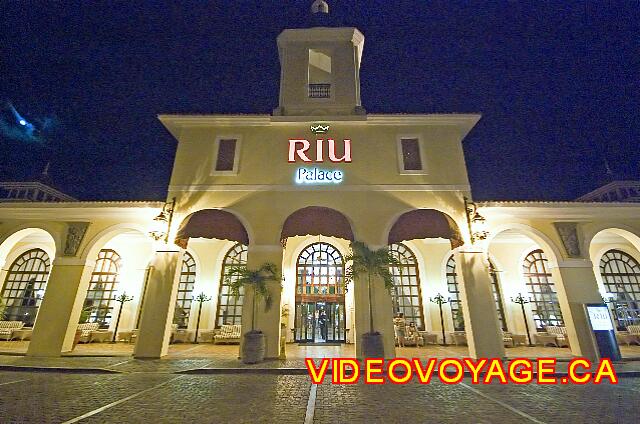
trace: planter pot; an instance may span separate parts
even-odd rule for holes
[[[73,349],[75,349],[80,340],[82,333],[82,331],[80,330],[76,330],[74,337],[72,350]]]
[[[384,349],[383,338],[381,334],[377,332],[372,333],[364,333],[362,337],[362,354],[364,358],[384,358]]]
[[[263,333],[259,331],[250,331],[244,335],[242,350],[242,361],[246,364],[253,364],[261,362],[264,360],[265,352],[265,338]]]

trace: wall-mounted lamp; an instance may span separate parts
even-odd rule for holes
[[[171,202],[166,202],[164,205],[162,210],[158,216],[154,218],[151,231],[150,230],[149,234],[152,238],[157,241],[164,240],[165,244],[169,242],[169,233],[171,226],[174,212],[175,208],[176,198],[174,197]]]
[[[464,203],[468,226],[471,239],[471,243],[474,244],[478,241],[485,240],[488,235],[488,231],[486,231],[486,222],[485,218],[478,213],[476,203],[464,197]]]

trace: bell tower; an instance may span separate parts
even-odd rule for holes
[[[315,26],[311,28],[299,29],[286,29],[277,38],[281,69],[279,106],[272,114],[282,116],[323,116],[364,115],[360,97],[360,67],[365,36],[357,29],[352,27]],[[310,8],[315,22],[327,23],[329,19],[329,8],[326,1],[315,0]]]

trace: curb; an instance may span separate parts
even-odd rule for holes
[[[122,372],[103,368],[81,368],[59,367],[28,366],[6,365],[0,365],[0,371],[27,372],[52,373],[81,374],[122,374]]]

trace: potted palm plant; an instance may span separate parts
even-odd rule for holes
[[[388,248],[384,247],[376,250],[372,250],[363,242],[355,241],[351,243],[351,253],[345,257],[345,261],[351,264],[346,268],[345,283],[357,280],[362,282],[366,277],[369,305],[369,332],[363,334],[362,341],[362,353],[364,357],[376,357],[380,358],[384,357],[384,348],[382,336],[374,327],[372,297],[372,278],[378,276],[383,280],[385,288],[389,290],[394,286],[393,277],[390,271],[390,266],[399,266],[399,261],[390,253]]]
[[[261,362],[264,358],[265,352],[265,340],[264,335],[261,330],[256,329],[256,316],[258,308],[258,300],[263,299],[266,313],[272,308],[273,298],[267,286],[267,282],[280,282],[276,265],[272,263],[264,263],[257,269],[251,270],[244,266],[235,266],[231,268],[225,277],[226,282],[229,286],[230,293],[234,296],[240,296],[240,289],[243,287],[249,287],[253,288],[254,294],[252,301],[252,307],[251,330],[243,335],[242,353],[241,354],[243,362],[249,364]]]

